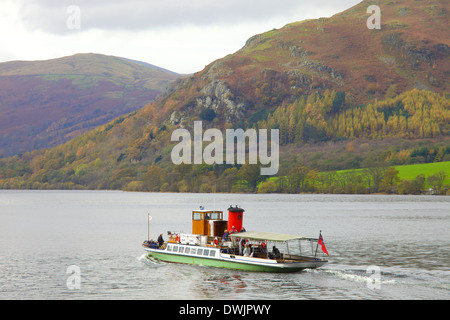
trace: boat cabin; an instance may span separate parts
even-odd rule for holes
[[[228,221],[223,220],[223,211],[211,210],[206,210],[203,209],[199,210],[194,210],[192,213],[192,234],[203,235],[213,237],[223,237],[224,232],[227,228]]]
[[[227,230],[229,233],[238,232],[243,228],[243,213],[245,210],[236,206],[234,207],[230,205],[228,209],[228,220],[223,220],[223,211],[211,210],[206,210],[202,207],[198,210],[194,210],[192,213],[192,234],[203,235],[210,237],[222,237]]]

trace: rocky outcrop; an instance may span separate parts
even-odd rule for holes
[[[239,101],[240,99],[235,97],[235,96],[223,80],[211,80],[200,90],[200,95],[186,103],[181,109],[172,112],[169,117],[169,123],[172,125],[179,125],[184,128],[183,122],[193,117],[199,116],[201,112],[207,109],[212,109],[220,120],[231,124],[232,123],[241,120],[244,114],[246,107],[245,103]]]
[[[210,82],[201,90],[202,96],[196,98],[196,109],[201,110],[211,108],[218,114],[222,114],[225,121],[231,123],[238,120],[244,116],[245,104],[236,100],[234,95],[223,80],[214,80]]]
[[[291,42],[286,42],[278,41],[278,47],[284,50],[288,50],[293,60],[283,66],[297,69],[304,69],[308,72],[310,71],[316,74],[320,74],[328,78],[342,86],[342,81],[345,77],[344,73],[338,71],[320,62],[311,59],[309,56],[314,54],[314,53],[298,45],[296,45]],[[304,42],[301,40],[300,44]]]
[[[415,43],[409,42],[404,40],[401,33],[393,33],[383,38],[383,44],[385,48],[397,56],[397,60],[401,60],[411,65],[412,69],[417,69],[420,62],[433,66],[438,59],[445,59],[449,57],[450,51],[449,47],[445,44],[437,44],[431,47],[429,47],[425,41]]]

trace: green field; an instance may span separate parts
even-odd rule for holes
[[[450,184],[450,160],[445,162],[438,162],[434,163],[418,164],[397,166],[393,166],[396,170],[400,171],[398,175],[400,179],[405,179],[414,180],[419,174],[424,174],[426,178],[435,174],[438,172],[442,171],[446,172],[446,179],[443,185]],[[341,170],[336,172],[338,174],[344,174],[353,170]],[[364,169],[357,169],[353,172],[358,172]]]
[[[446,179],[443,185],[450,184],[450,161],[443,162],[420,164],[399,166],[395,166],[395,169],[399,171],[399,176],[401,180],[406,178],[412,180],[419,174],[423,174],[428,177],[437,173],[438,172],[442,171],[446,172]]]

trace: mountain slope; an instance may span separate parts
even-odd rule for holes
[[[86,131],[108,122],[119,116],[136,110],[149,102],[166,89],[169,84],[181,75],[153,66],[116,57],[96,54],[77,54],[67,57],[43,61],[16,61],[0,63],[0,155],[6,156],[39,148],[48,148],[64,142]]]
[[[368,30],[366,9],[374,1],[366,1],[330,18],[297,22],[250,38],[242,49],[210,64],[205,69],[170,86],[168,92],[135,113],[128,114],[48,151],[36,151],[0,161],[0,186],[7,188],[79,188],[160,191],[211,191],[214,185],[217,191],[253,191],[260,176],[251,166],[201,165],[172,165],[170,153],[175,143],[171,142],[171,133],[178,127],[192,130],[194,120],[203,120],[203,128],[247,128],[253,126],[279,128],[282,147],[280,151],[280,175],[295,169],[297,164],[307,165],[316,170],[333,170],[360,167],[365,164],[384,163],[394,164],[427,161],[428,157],[415,157],[416,149],[425,145],[432,162],[450,158],[448,133],[450,116],[448,92],[449,54],[449,34],[446,28],[448,9],[445,1],[381,0],[376,2],[382,9],[382,30]],[[357,154],[348,140],[361,139],[356,144]],[[240,181],[246,181],[247,186],[241,186]]]
[[[448,30],[448,2],[442,1],[384,0],[380,1],[365,1],[333,17],[292,23],[278,30],[273,30],[250,38],[242,49],[213,63],[178,86],[174,95],[165,98],[162,104],[168,112],[189,113],[193,110],[212,108],[225,116],[221,120],[225,122],[237,121],[261,108],[269,110],[286,102],[291,102],[300,96],[326,90],[345,91],[355,104],[367,103],[375,98],[382,99],[390,88],[398,92],[419,89],[431,90],[442,94],[449,91],[450,49],[450,38]],[[381,9],[381,30],[368,30],[366,22],[370,15],[365,12],[370,4],[378,4]],[[174,119],[184,116],[175,114]]]

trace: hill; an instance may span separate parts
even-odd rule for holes
[[[108,122],[117,117],[139,109],[167,89],[168,85],[181,76],[174,73],[151,65],[116,57],[97,54],[77,54],[72,56],[42,61],[15,61],[0,63],[0,156],[8,156],[41,148],[48,148],[63,143],[80,134]]]
[[[381,0],[376,2],[382,9],[382,30],[369,30],[366,24],[368,7],[374,1],[365,1],[333,17],[294,23],[250,38],[242,49],[210,64],[203,70],[172,84],[166,93],[136,112],[130,113],[49,150],[36,151],[0,161],[0,188],[63,188],[116,189],[142,191],[207,192],[254,192],[258,183],[268,177],[260,176],[258,165],[173,165],[170,154],[175,144],[171,140],[172,132],[180,127],[192,131],[195,120],[203,120],[203,129],[252,128],[276,128],[280,130],[280,177],[305,166],[308,172],[347,169],[430,162],[449,161],[450,153],[449,145],[450,101],[448,96],[449,44],[447,9],[444,1]]]
[[[195,111],[211,108],[219,115],[220,123],[230,123],[249,118],[256,111],[264,109],[269,111],[287,102],[291,102],[301,96],[328,90],[345,92],[349,101],[357,105],[415,89],[424,89],[442,94],[449,92],[450,40],[448,28],[442,27],[448,24],[448,7],[444,1],[383,0],[379,1],[365,1],[343,12],[327,18],[297,22],[251,37],[242,49],[210,64],[203,70],[176,86],[172,95],[165,97],[160,104],[176,123],[181,119],[188,119]],[[366,21],[371,16],[366,12],[370,4],[378,4],[382,10],[381,30],[368,30]]]

